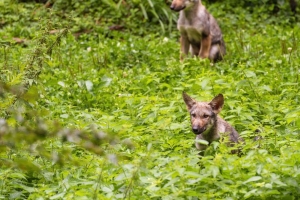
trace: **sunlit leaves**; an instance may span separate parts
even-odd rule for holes
[[[0,76],[1,117],[0,121],[1,151],[0,194],[2,199],[82,199],[162,199],[290,199],[299,197],[300,157],[299,126],[299,51],[296,42],[300,32],[297,25],[293,28],[270,25],[241,7],[234,7],[234,11],[224,2],[208,5],[220,22],[228,51],[224,61],[211,65],[209,61],[190,57],[180,63],[179,54],[178,31],[170,32],[171,37],[159,36],[157,30],[168,28],[163,22],[171,23],[174,17],[165,10],[165,2],[143,1],[108,1],[104,3],[108,8],[97,7],[98,1],[77,2],[73,1],[56,1],[53,8],[57,11],[61,8],[76,8],[73,24],[55,15],[52,19],[72,26],[72,30],[82,31],[80,37],[71,32],[61,39],[60,45],[52,49],[50,55],[43,55],[42,70],[38,77],[27,77],[26,82],[30,87],[19,104],[11,109],[12,97],[23,90],[19,85],[27,71],[24,64],[37,47],[30,39],[33,34],[39,39],[41,33],[32,23],[24,25],[31,15],[49,17],[44,9],[27,10],[31,4],[7,4],[3,9],[6,14],[0,34],[5,41],[15,35],[28,36],[27,46],[7,45],[1,49],[1,53]],[[194,142],[208,143],[196,140],[191,130],[188,113],[181,97],[182,91],[187,91],[197,100],[208,101],[218,93],[223,93],[225,98],[224,107],[220,115],[236,128],[245,139],[245,143],[240,144],[242,155],[231,155],[225,141],[213,142],[204,157],[199,156],[194,146]],[[125,32],[107,30],[108,23],[125,22]],[[22,17],[15,16],[15,9],[29,12],[21,13]],[[144,22],[146,18],[155,24],[150,26]],[[270,20],[277,20],[279,24],[277,16],[269,16]],[[135,4],[129,11],[123,8]],[[55,39],[56,35],[49,35],[47,39]],[[114,8],[121,8],[117,14]],[[267,14],[259,13],[265,19]],[[252,141],[257,135],[259,140]],[[121,21],[122,13],[126,15]],[[83,31],[91,28],[91,32]]]

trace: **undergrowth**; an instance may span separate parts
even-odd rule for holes
[[[298,16],[281,16],[265,13],[260,17],[252,10],[236,7],[234,13],[228,14],[233,8],[230,4],[207,4],[220,23],[227,47],[227,54],[224,60],[213,65],[206,60],[191,57],[179,63],[179,51],[178,34],[172,21],[176,15],[162,14],[168,18],[167,22],[158,14],[166,10],[161,1],[154,5],[156,13],[150,14],[151,1],[141,5],[138,1],[127,1],[134,8],[129,16],[125,30],[117,31],[107,28],[110,20],[94,25],[91,18],[96,15],[100,18],[113,13],[112,9],[121,8],[123,2],[104,1],[111,6],[105,10],[96,7],[97,1],[90,1],[89,5],[66,1],[56,1],[50,9],[34,3],[13,3],[8,5],[8,0],[0,4],[7,7],[1,15],[1,36],[0,91],[0,133],[1,141],[0,197],[4,199],[198,199],[299,199],[300,164],[299,119],[299,71],[299,45],[300,31],[296,21],[292,21]],[[184,90],[197,100],[206,101],[221,92],[225,97],[225,105],[220,115],[233,125],[245,140],[245,144],[241,144],[242,156],[231,155],[225,143],[213,143],[208,150],[213,153],[200,158],[194,146],[194,134],[190,131],[189,117],[181,96]],[[122,22],[125,10],[121,10],[114,20]],[[142,21],[131,21],[135,15],[144,17]],[[258,135],[262,138],[257,141],[252,140]],[[76,13],[69,13],[75,7]],[[22,11],[17,15],[14,11]]]

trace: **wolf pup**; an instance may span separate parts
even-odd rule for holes
[[[202,5],[201,0],[173,0],[170,8],[175,11],[180,11],[177,27],[179,29],[181,36],[180,40],[181,44],[181,50],[180,59],[183,60],[184,56],[188,54],[189,50],[190,50],[193,56],[198,56],[202,58],[208,58],[212,61],[215,62],[222,59],[226,52],[225,44],[222,35],[221,30],[213,16],[209,14],[204,5]]]
[[[225,135],[229,136],[229,142],[228,146],[232,146],[236,143],[243,140],[235,129],[224,120],[220,117],[218,115],[222,108],[224,103],[224,98],[222,94],[217,95],[211,102],[198,102],[193,99],[184,92],[183,93],[183,99],[186,105],[189,112],[190,112],[192,131],[197,135],[196,139],[204,140],[208,142],[208,145],[214,141],[218,141],[220,138],[222,133],[225,133]],[[207,148],[207,145],[196,142],[196,149],[203,151]],[[232,150],[231,153],[237,153],[237,150]]]

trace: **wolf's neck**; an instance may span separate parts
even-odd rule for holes
[[[218,126],[217,119],[215,119],[214,125],[206,132],[202,134],[202,137],[210,143],[214,141],[216,141],[220,139],[220,136],[218,132]]]
[[[191,5],[190,5],[183,10],[182,11],[183,15],[188,19],[192,18],[191,19],[195,18],[195,16],[198,12],[198,8],[199,10],[201,6],[201,1],[197,0],[193,0],[191,3]]]

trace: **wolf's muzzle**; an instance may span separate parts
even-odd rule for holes
[[[198,135],[204,132],[206,130],[205,126],[204,128],[193,127],[192,130],[194,133],[194,134]]]
[[[184,9],[185,7],[186,6],[181,7],[177,7],[173,5],[171,5],[170,8],[172,10],[178,12]]]

